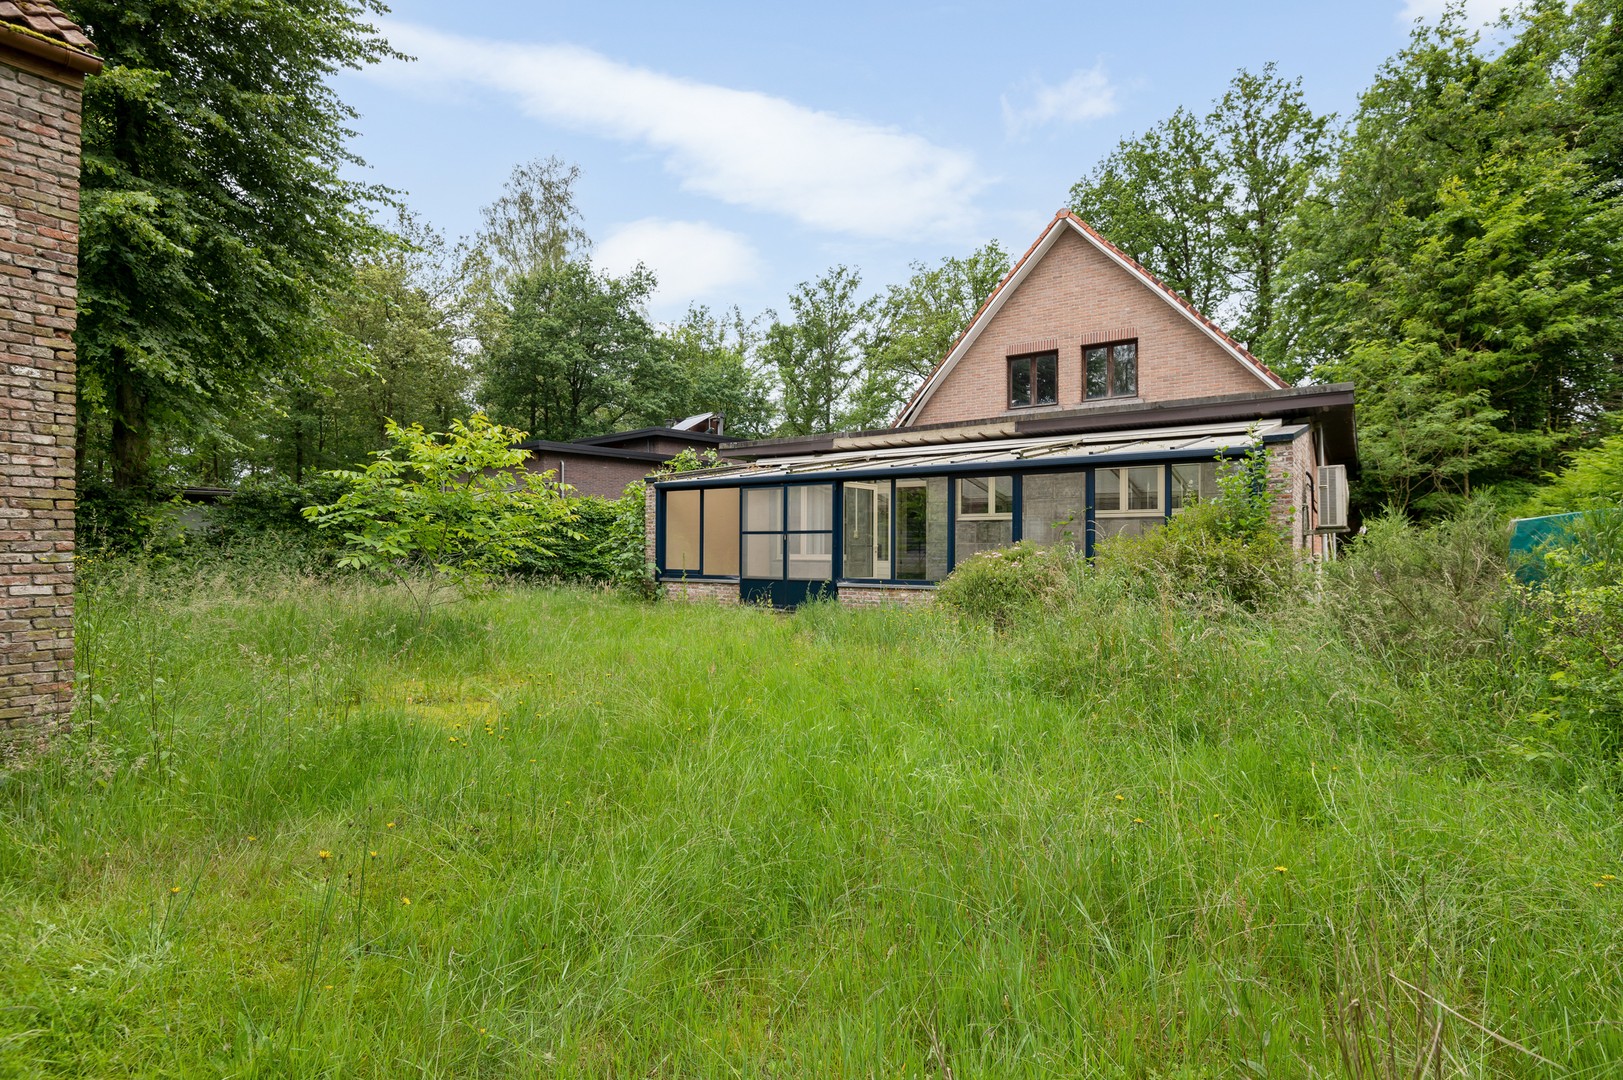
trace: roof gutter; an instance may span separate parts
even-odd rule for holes
[[[103,69],[104,63],[101,58],[55,41],[26,27],[10,23],[0,23],[0,45],[47,61],[81,75],[97,74]]]

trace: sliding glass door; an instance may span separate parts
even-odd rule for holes
[[[743,489],[741,524],[741,594],[746,601],[764,601],[782,609],[796,606],[812,596],[834,594],[834,519],[833,484],[814,484],[750,487]]]

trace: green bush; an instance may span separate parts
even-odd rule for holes
[[[1551,478],[1551,482],[1537,492],[1524,508],[1525,517],[1588,509],[1623,506],[1623,432],[1605,439],[1597,446],[1577,452],[1563,471]]]
[[[1266,448],[1258,441],[1239,458],[1220,457],[1217,466],[1218,496],[1212,501],[1188,506],[1163,525],[1141,536],[1112,538],[1098,543],[1094,563],[1100,578],[1113,581],[1128,595],[1169,598],[1182,603],[1232,603],[1256,611],[1296,592],[1298,563],[1289,539],[1288,521],[1279,521],[1278,510],[1283,493],[1279,478],[1272,472]]]
[[[1325,567],[1326,609],[1352,643],[1390,662],[1412,665],[1431,659],[1445,660],[1500,655],[1506,646],[1508,542],[1505,519],[1491,503],[1481,498],[1466,505],[1457,515],[1428,526],[1418,526],[1394,508],[1368,522],[1364,532],[1349,545],[1345,557]]]
[[[1518,588],[1526,621],[1533,633],[1538,655],[1545,664],[1550,710],[1537,719],[1548,723],[1552,737],[1594,737],[1600,755],[1615,760],[1623,749],[1623,512],[1591,514],[1577,523],[1559,545],[1540,554],[1544,572],[1538,583]]]
[[[574,516],[573,534],[557,537],[546,553],[525,558],[518,569],[522,575],[541,579],[584,584],[611,585],[641,595],[650,595],[651,577],[646,561],[644,484],[638,482],[631,484],[617,501],[589,495],[568,500]]]
[[[173,503],[166,502],[154,488],[120,489],[94,477],[80,478],[76,508],[76,542],[81,552],[92,555],[170,557],[183,551],[186,540]]]
[[[1270,525],[1251,531],[1235,529],[1233,511],[1221,501],[1192,505],[1158,528],[1140,536],[1107,539],[1098,544],[1094,562],[1098,576],[1119,583],[1128,593],[1148,597],[1166,597],[1185,603],[1232,602],[1250,610],[1260,610],[1300,591],[1297,557],[1284,530]]]
[[[981,553],[960,564],[938,587],[936,603],[957,614],[1004,628],[1023,615],[1059,610],[1077,597],[1082,565],[1072,549],[1064,545],[1043,547],[1024,541],[1005,549]]]

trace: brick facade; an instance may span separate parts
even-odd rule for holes
[[[1129,273],[1074,230],[1063,226],[1060,235],[990,319],[965,353],[909,421],[909,425],[962,421],[1007,415],[1024,417],[1083,405],[1083,346],[1129,339],[1138,340],[1138,397],[1103,399],[1103,403],[1168,401],[1273,389],[1276,385],[1251,372],[1157,291]],[[1059,353],[1059,402],[1047,407],[1007,409],[1009,356],[1054,349]]]
[[[532,471],[551,472],[555,480],[571,486],[575,494],[601,497],[617,501],[631,483],[644,479],[660,463],[656,461],[628,460],[620,458],[587,456],[549,450],[533,450],[524,465]]]
[[[46,5],[33,3],[17,26],[0,20],[0,542],[0,758],[65,726],[73,700],[73,607],[75,356],[72,338],[76,308],[81,96],[83,73],[100,65],[80,49],[53,46],[51,37],[30,28]]]
[[[695,602],[710,602],[736,606],[741,602],[740,587],[737,581],[666,581],[659,586],[661,594],[665,599]]]

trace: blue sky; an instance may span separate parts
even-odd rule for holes
[[[782,310],[788,290],[839,262],[860,267],[871,291],[906,277],[908,262],[967,252],[993,238],[1018,255],[1064,202],[1069,186],[1124,136],[1143,130],[1182,104],[1204,108],[1238,69],[1276,61],[1284,75],[1301,76],[1312,107],[1346,115],[1382,60],[1402,46],[1414,17],[1435,17],[1443,0],[1255,0],[1048,4],[860,3],[563,4],[512,0],[397,0],[382,27],[395,45],[418,59],[340,77],[338,92],[362,113],[356,147],[370,167],[364,178],[400,189],[411,208],[452,239],[470,234],[516,163],[553,154],[582,167],[578,196],[598,265],[619,272],[642,260],[661,277],[653,315],[674,319],[692,302]],[[1486,19],[1498,0],[1469,0],[1473,17]]]

